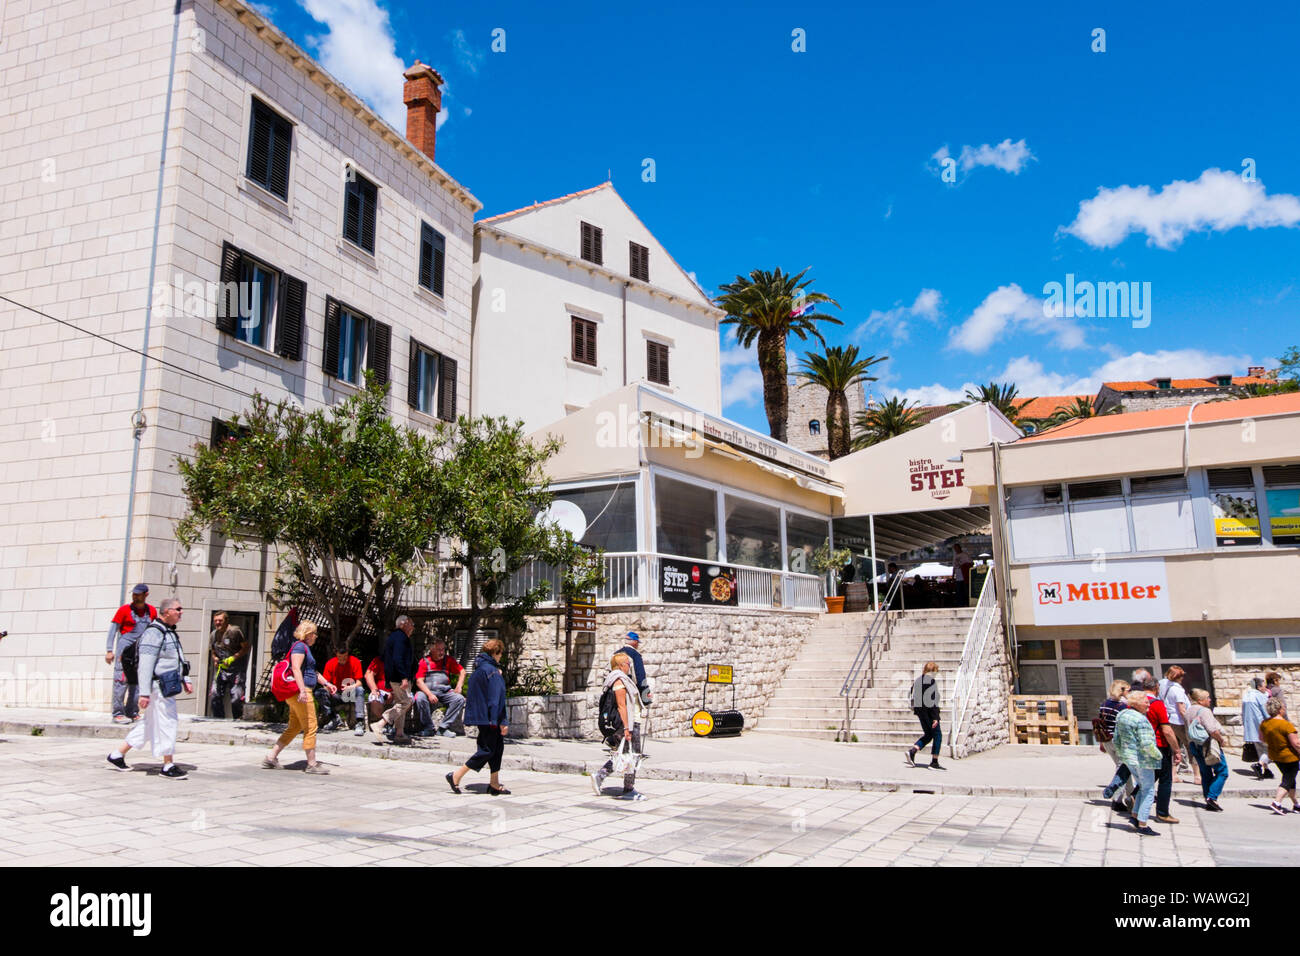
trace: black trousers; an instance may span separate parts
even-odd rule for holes
[[[502,764],[504,745],[504,739],[499,726],[479,726],[477,739],[478,749],[466,762],[466,766],[477,773],[486,764],[493,773],[499,772]]]

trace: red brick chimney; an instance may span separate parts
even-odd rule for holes
[[[403,99],[408,111],[406,137],[416,148],[434,161],[437,121],[437,116],[441,107],[441,86],[444,80],[436,70],[418,60],[403,74],[405,81]]]
[[[1264,377],[1266,373],[1265,367],[1261,366],[1250,366],[1248,369],[1248,376],[1257,377]]]

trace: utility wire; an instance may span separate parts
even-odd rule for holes
[[[72,322],[59,318],[0,294],[0,300],[70,328],[85,335],[98,339],[125,351],[139,355],[146,359],[173,370],[184,376],[229,390],[250,399],[254,398],[254,394],[245,391],[231,384],[202,375],[184,367],[155,356],[149,355],[144,351],[80,326]]]

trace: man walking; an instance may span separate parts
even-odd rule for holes
[[[419,691],[415,694],[415,707],[421,727],[418,736],[457,736],[455,729],[466,706],[466,699],[462,694],[465,678],[465,669],[447,652],[445,639],[438,637],[433,642],[425,656],[420,661],[414,680]],[[446,713],[440,723],[435,726],[432,712],[439,707],[446,707]],[[453,690],[452,679],[456,682]]]
[[[1164,704],[1157,695],[1159,683],[1149,672],[1142,671],[1145,676],[1140,686],[1145,693],[1149,703],[1147,715],[1152,727],[1161,759],[1161,764],[1157,772],[1155,800],[1157,821],[1168,824],[1176,824],[1180,821],[1171,815],[1170,804],[1172,793],[1174,769],[1184,758]],[[1135,791],[1135,801],[1140,797]]]
[[[414,621],[404,613],[397,618],[395,630],[388,636],[382,654],[385,678],[392,696],[393,704],[382,716],[375,731],[382,744],[384,727],[392,725],[394,731],[393,742],[397,744],[410,744],[411,738],[404,733],[407,714],[412,706],[411,689],[414,672],[414,654],[411,636],[414,632]]]
[[[626,643],[620,652],[626,654],[630,659],[633,670],[633,675],[641,701],[648,706],[652,701],[651,686],[646,674],[644,663],[639,649],[641,640],[637,632],[629,631],[626,636]]]
[[[139,718],[137,675],[124,673],[122,662],[122,655],[128,647],[136,645],[148,624],[157,617],[157,610],[147,603],[148,587],[142,583],[133,588],[131,602],[122,606],[113,617],[108,632],[105,661],[114,665],[112,704],[112,721],[117,724],[127,724]]]
[[[193,692],[193,687],[187,676],[188,668],[176,629],[183,612],[180,601],[174,597],[162,601],[158,617],[147,626],[139,642],[138,681],[145,692],[138,697],[144,720],[133,727],[122,744],[106,760],[118,770],[128,770],[123,756],[133,747],[141,747],[148,744],[154,756],[161,757],[163,765],[159,775],[169,779],[182,779],[187,773],[173,763],[178,725],[176,697],[182,684],[186,693]],[[164,688],[164,682],[172,686],[173,692],[169,697]]]
[[[1264,691],[1265,683],[1264,678],[1254,677],[1249,688],[1243,693],[1241,713],[1244,743],[1242,758],[1251,762],[1251,768],[1257,779],[1272,779],[1274,775],[1269,768],[1270,760],[1267,749],[1263,744],[1260,729],[1262,723],[1268,719],[1266,708],[1268,697]]]
[[[210,657],[214,675],[209,695],[210,713],[213,717],[225,719],[225,700],[230,699],[232,719],[240,719],[245,699],[245,679],[246,659],[252,646],[239,627],[229,625],[227,611],[217,611],[213,617],[213,629],[210,636]]]

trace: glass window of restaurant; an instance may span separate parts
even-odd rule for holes
[[[780,512],[778,508],[726,494],[725,499],[726,563],[775,570],[783,569],[780,536]]]
[[[554,492],[555,500],[570,502],[582,511],[587,528],[579,543],[586,546],[600,549],[606,552],[637,552],[636,480],[631,478],[622,483],[558,490]]]
[[[829,520],[793,512],[786,512],[786,545],[788,556],[788,569],[794,573],[816,574],[812,562],[814,551],[829,540]]]
[[[714,489],[662,475],[655,475],[654,482],[656,525],[656,548],[659,553],[712,561],[719,559],[717,494]]]

